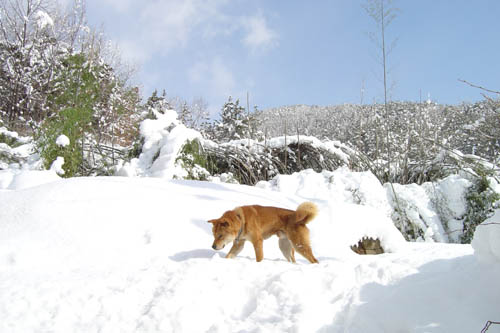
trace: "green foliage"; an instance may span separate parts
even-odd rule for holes
[[[473,237],[476,226],[483,222],[493,214],[494,210],[498,205],[498,201],[500,200],[500,194],[492,190],[486,176],[480,176],[475,182],[466,196],[468,206],[464,221],[463,233],[461,237],[461,243],[470,243]]]
[[[89,64],[87,64],[83,55],[79,54],[68,57],[65,62],[66,70],[61,79],[62,90],[58,95],[53,96],[57,105],[63,108],[45,121],[41,129],[38,142],[41,155],[44,161],[45,167],[49,168],[53,161],[59,156],[64,157],[65,161],[63,168],[65,171],[64,177],[71,177],[80,174],[83,162],[82,145],[85,135],[92,127],[93,114],[95,105],[100,92],[98,79]],[[56,138],[62,134],[66,135],[70,140],[70,145],[64,148],[56,145]]]
[[[11,148],[14,148],[19,146],[22,145],[15,137],[10,136],[3,133],[0,133],[0,143],[3,143],[7,145]],[[19,163],[19,158],[16,156],[6,151],[1,150],[0,153],[0,162],[7,163],[7,164],[14,163]]]
[[[249,118],[245,111],[244,107],[240,106],[238,98],[234,103],[230,96],[228,100],[224,105],[220,114],[221,120],[217,124],[214,130],[215,134],[214,139],[219,142],[222,142],[241,139],[249,137]]]
[[[64,177],[72,177],[79,174],[83,159],[82,156],[81,142],[84,134],[83,130],[89,122],[91,118],[91,113],[88,109],[74,108],[69,108],[60,112],[55,116],[47,120],[42,128],[43,133],[38,142],[42,157],[44,161],[44,167],[49,168],[53,161],[59,156],[64,157],[65,162],[63,168],[65,171]],[[70,144],[66,147],[59,147],[56,143],[56,138],[62,134],[66,135],[70,140]]]
[[[183,146],[176,161],[181,163],[182,167],[189,173],[187,179],[198,180],[208,180],[210,173],[206,170],[211,170],[212,174],[213,174],[216,167],[216,163],[212,159],[205,154],[201,145],[198,140],[190,140]]]
[[[132,145],[128,152],[127,157],[128,160],[130,160],[134,158],[138,158],[140,155],[142,151],[142,148],[145,142],[144,138],[138,135],[136,140],[134,140]]]
[[[22,145],[16,138],[3,134],[5,133],[0,133],[0,143],[4,143],[11,147],[12,148],[18,147],[18,146]]]

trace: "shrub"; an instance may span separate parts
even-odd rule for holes
[[[40,152],[46,168],[50,168],[53,161],[59,156],[64,157],[65,162],[63,168],[65,172],[64,177],[72,177],[79,174],[82,166],[83,159],[81,143],[84,134],[83,130],[90,121],[92,115],[90,109],[74,108],[69,108],[60,112],[56,115],[46,121],[42,127],[42,133],[38,141]],[[56,138],[62,134],[66,135],[70,140],[70,144],[65,147],[61,147],[56,144]]]
[[[187,142],[182,148],[175,162],[181,163],[182,166],[188,173],[187,179],[196,180],[208,180],[210,173],[206,170],[210,170],[214,171],[216,167],[214,161],[204,153],[202,146],[199,141],[195,139]]]
[[[467,202],[467,211],[465,216],[463,233],[461,237],[461,243],[470,243],[474,234],[476,226],[483,222],[492,215],[494,211],[498,206],[498,202],[500,199],[500,194],[492,190],[488,178],[484,175],[476,179],[476,180],[469,190],[466,196]]]

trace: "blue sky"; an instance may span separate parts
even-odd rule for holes
[[[360,103],[362,90],[364,103],[383,100],[381,64],[376,60],[380,51],[366,34],[377,31],[375,24],[363,9],[361,0],[143,0],[87,0],[87,11],[90,25],[103,27],[106,36],[118,45],[124,58],[139,65],[139,70],[135,79],[141,86],[146,97],[153,89],[166,90],[168,96],[178,96],[187,100],[202,96],[215,114],[230,95],[244,101],[248,90],[251,104],[263,108],[295,104],[329,105],[347,103]],[[417,100],[430,98],[440,103],[452,104],[481,99],[480,91],[457,81],[463,79],[496,90],[500,90],[500,19],[500,0],[394,0],[393,5],[401,10],[387,30],[387,40],[399,39],[388,59],[390,81],[393,85],[389,96],[394,100]]]

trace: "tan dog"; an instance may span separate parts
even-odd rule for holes
[[[227,258],[233,258],[240,253],[246,240],[250,241],[254,246],[256,257],[256,261],[259,262],[263,259],[263,240],[275,235],[279,236],[279,246],[283,254],[288,261],[295,263],[294,249],[312,263],[318,263],[311,250],[309,236],[309,230],[306,226],[317,214],[317,206],[311,202],[307,202],[300,204],[296,211],[274,207],[268,207],[256,205],[242,206],[226,212],[218,219],[209,220],[208,222],[214,224],[212,229],[215,240],[211,248],[219,250],[232,241],[233,245],[226,257]]]

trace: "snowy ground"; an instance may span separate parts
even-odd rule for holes
[[[312,192],[287,193],[295,178],[281,177],[280,191],[257,187],[202,182],[120,177],[59,179],[52,171],[32,172],[9,175],[9,189],[0,190],[0,332],[367,332],[479,332],[488,320],[500,321],[500,251],[485,241],[491,235],[498,237],[498,228],[484,234],[476,243],[484,245],[475,256],[472,246],[432,243],[406,243],[394,227],[383,209],[359,205],[341,196],[324,200],[316,200],[321,212],[310,225],[313,250],[321,264],[313,265],[300,258],[297,264],[289,264],[282,257],[275,237],[264,242],[264,261],[256,264],[252,245],[247,245],[241,255],[233,260],[222,259],[228,248],[218,254],[211,249],[212,237],[208,219],[220,216],[223,211],[242,204],[260,204],[294,208],[301,202],[315,196]],[[351,243],[364,235],[380,237],[388,253],[376,256],[358,256],[348,248]],[[492,326],[488,332],[500,332],[500,326]]]

